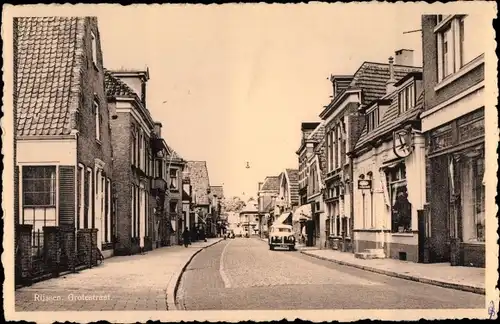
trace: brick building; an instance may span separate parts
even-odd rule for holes
[[[180,244],[183,230],[189,224],[184,214],[183,199],[183,179],[182,175],[186,166],[186,161],[169,146],[169,152],[167,157],[168,183],[169,196],[168,199],[168,209],[170,225],[170,244]]]
[[[202,231],[209,236],[213,221],[210,212],[210,207],[211,203],[210,198],[210,187],[209,176],[206,161],[187,161],[184,177],[189,180],[192,191],[191,195],[193,207],[195,211],[194,227]]]
[[[330,227],[329,232],[332,240],[341,240],[341,249],[345,251],[352,251],[353,236],[371,235],[370,229],[366,229],[354,219],[354,205],[362,202],[354,202],[353,190],[357,190],[354,184],[351,152],[364,126],[366,117],[358,112],[360,108],[382,97],[386,92],[386,84],[390,77],[389,64],[368,62],[364,62],[352,76],[331,76],[333,91],[332,100],[325,108],[320,115],[325,124],[325,139],[327,161],[326,166],[325,191],[324,195]],[[406,57],[406,51],[399,51],[394,65],[393,77],[398,80],[415,69],[411,62],[407,63],[402,59]]]
[[[423,81],[421,72],[411,72],[397,82],[391,78],[387,85],[387,95],[362,108],[362,112],[368,120],[354,149],[353,159],[354,179],[370,182],[369,186],[354,191],[355,212],[360,228],[372,230],[372,235],[366,235],[355,242],[358,253],[370,249],[378,249],[381,256],[415,262],[419,261],[419,245],[418,212],[423,209],[425,198],[425,141],[420,131],[420,121],[418,117],[423,108]]]
[[[115,220],[113,216],[112,185],[113,176],[111,135],[109,121],[116,116],[107,104],[104,87],[104,71],[97,17],[24,17],[15,19],[15,75],[16,121],[15,210],[16,236],[21,231],[32,231],[29,249],[38,260],[36,268],[30,273],[35,275],[43,273],[46,259],[71,267],[83,262],[91,262],[89,258],[95,256],[93,247],[97,246],[105,256],[112,256]]]
[[[258,209],[260,217],[260,226],[259,224],[260,231],[266,235],[268,234],[268,229],[272,224],[272,219],[271,215],[274,210],[275,201],[279,193],[279,176],[267,176],[263,182],[259,183],[258,192]]]
[[[154,223],[154,209],[156,205],[156,199],[151,190],[151,180],[154,174],[153,155],[151,141],[155,124],[146,106],[146,84],[149,78],[149,71],[134,71],[122,70],[120,71],[105,71],[105,78],[108,105],[116,112],[117,118],[111,121],[111,129],[114,154],[114,167],[116,199],[117,235],[117,240],[115,244],[115,253],[120,255],[137,253],[142,250],[149,250],[153,248]]]
[[[422,20],[423,48],[424,107],[425,111],[421,114],[422,130],[426,135],[427,147],[426,161],[427,167],[427,196],[425,244],[428,249],[425,256],[427,262],[449,262],[453,265],[485,267],[485,194],[484,177],[485,163],[484,94],[485,90],[484,71],[484,37],[476,36],[491,26],[491,22],[479,15],[423,15]]]

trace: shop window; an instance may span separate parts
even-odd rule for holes
[[[391,231],[394,233],[398,233],[411,232],[411,204],[408,199],[406,176],[406,169],[404,164],[400,164],[395,167],[387,170],[386,174],[391,203]]]
[[[463,242],[485,242],[485,199],[484,174],[484,158],[480,151],[472,151],[463,155],[460,160],[460,175],[461,179],[460,184],[462,214]]]

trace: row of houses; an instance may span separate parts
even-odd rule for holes
[[[223,191],[222,186],[210,186],[206,161],[187,161],[175,152],[162,135],[162,124],[152,117],[146,100],[149,69],[129,70],[109,70],[104,67],[97,17],[24,17],[14,19],[14,45],[15,177],[14,181],[16,238],[16,278],[22,281],[30,280],[61,271],[93,266],[100,259],[116,255],[128,255],[180,243],[185,226],[192,232],[192,238],[215,235]]]
[[[316,122],[304,122],[301,126],[302,136],[298,154],[298,170],[284,170],[279,176],[267,177],[259,186],[260,212],[271,220],[294,224],[301,233],[305,231],[307,245],[356,253],[361,258],[391,258],[423,263],[448,262],[452,265],[485,267],[485,209],[484,48],[474,36],[476,31],[486,27],[479,17],[467,15],[423,15],[421,21],[423,67],[413,65],[413,51],[407,49],[397,50],[387,63],[364,62],[352,75],[331,75],[332,88],[331,100],[319,114],[320,120]]]

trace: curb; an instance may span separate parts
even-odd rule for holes
[[[485,295],[485,288],[471,286],[452,283],[436,280],[423,278],[415,276],[402,274],[392,271],[384,270],[355,264],[339,260],[331,259],[313,254],[306,251],[301,251],[299,252],[308,256],[327,261],[368,271],[388,276],[432,285],[437,286],[474,293],[478,294]]]
[[[181,269],[173,274],[168,284],[166,291],[166,297],[167,311],[178,310],[176,299],[177,299],[177,291],[183,274],[188,266],[195,256],[203,250],[216,244],[224,240],[222,239],[205,246],[200,248],[191,255],[188,260]]]

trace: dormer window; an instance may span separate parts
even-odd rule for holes
[[[97,67],[97,42],[96,37],[94,33],[95,32],[91,32],[91,39],[92,55],[92,59],[95,66]]]
[[[414,107],[416,102],[415,91],[415,86],[414,84],[410,84],[410,85],[401,90],[398,95],[398,100],[399,114],[403,113],[410,109]]]
[[[379,125],[379,109],[377,106],[376,108],[367,113],[366,118],[367,132],[371,132],[374,129]]]

